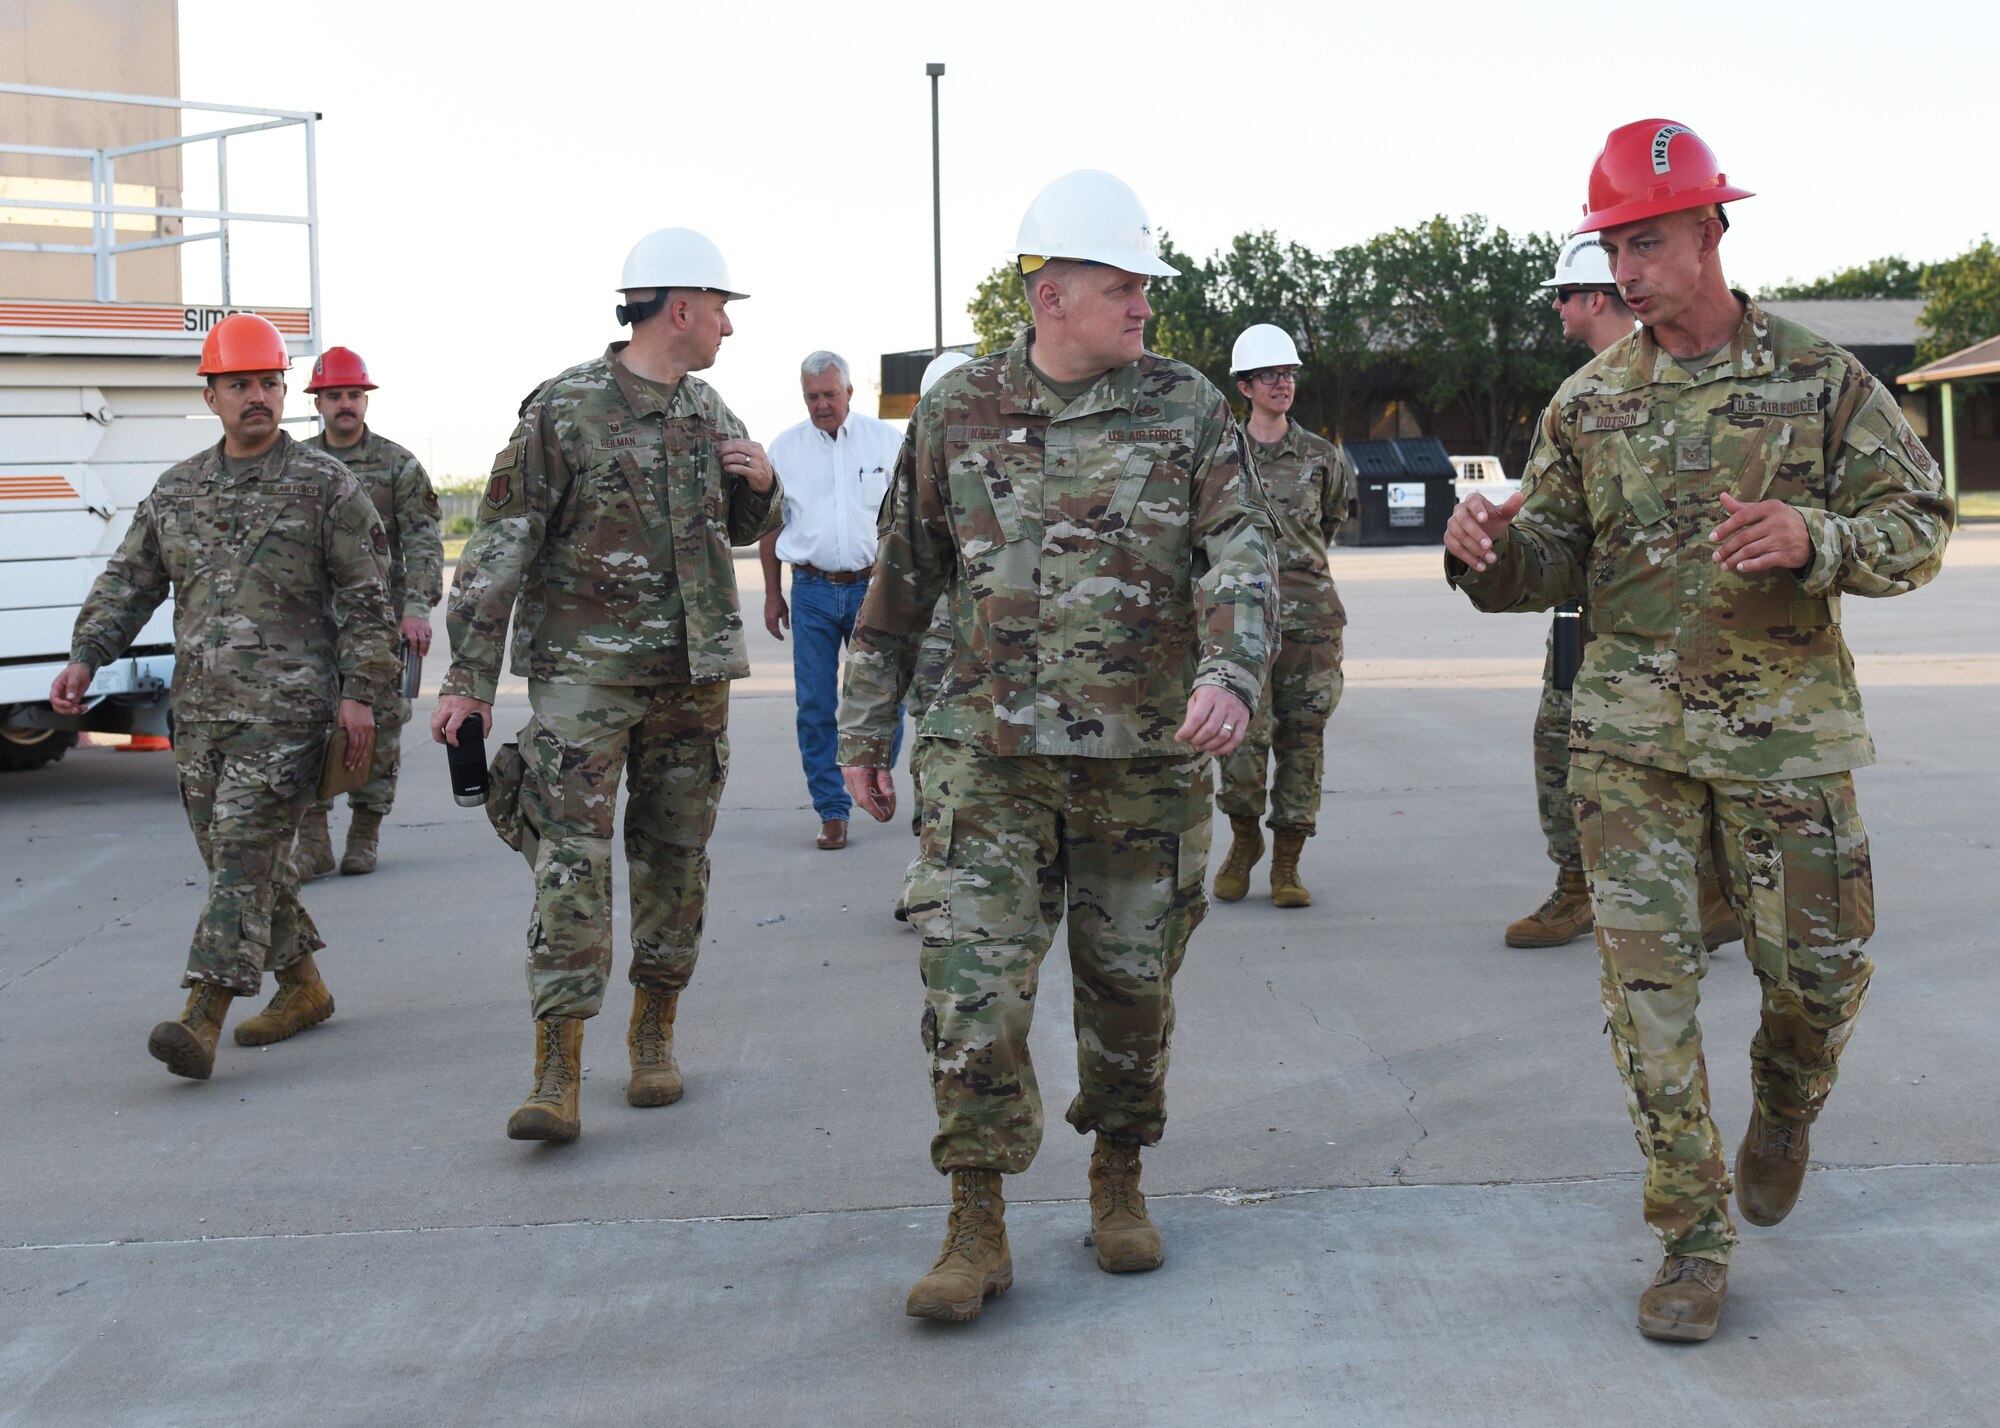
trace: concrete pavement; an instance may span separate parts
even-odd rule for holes
[[[1987,743],[2000,689],[2000,526],[1962,530],[1940,581],[1912,597],[1845,609],[1882,763],[1858,775],[1880,901],[1876,989],[1815,1142],[1806,1199],[1782,1228],[1747,1231],[1720,1337],[1703,1348],[1649,1344],[1630,1325],[1657,1251],[1639,1218],[1638,1158],[1603,1038],[1591,949],[1509,952],[1498,930],[1546,893],[1527,753],[1544,620],[1479,616],[1441,584],[1437,550],[1341,550],[1336,568],[1351,615],[1347,693],[1330,729],[1327,813],[1303,865],[1319,906],[1280,913],[1263,893],[1210,915],[1182,972],[1169,1137],[1146,1163],[1171,1258],[1154,1276],[1104,1277],[1083,1247],[1086,1144],[1059,1120],[1073,1086],[1067,982],[1053,953],[1034,1039],[1052,1126],[1037,1166],[1009,1182],[1018,1286],[960,1330],[907,1321],[900,1299],[937,1247],[944,1185],[930,1169],[914,937],[887,915],[912,844],[905,821],[857,825],[847,852],[820,854],[795,755],[786,652],[756,631],[756,677],[738,686],[707,943],[681,1022],[688,1099],[662,1111],[623,1105],[623,977],[585,1040],[584,1139],[569,1148],[518,1145],[501,1134],[531,1069],[521,947],[530,891],[524,867],[448,795],[441,754],[412,737],[379,873],[309,886],[339,1012],[327,1025],[271,1049],[222,1048],[211,1083],[175,1081],[145,1054],[146,1029],[178,1009],[177,974],[201,891],[167,756],[80,750],[53,768],[0,781],[0,1147],[0,1424],[313,1422],[1034,1423],[1593,1423],[1672,1417],[1772,1425],[2000,1422],[1990,1270],[2000,1246],[1993,811],[2000,784]],[[1755,979],[1735,947],[1715,958],[1704,1011],[1717,1114],[1732,1142],[1745,1118]],[[503,692],[502,729],[526,716],[518,684]],[[755,562],[742,562],[746,611],[760,609]]]

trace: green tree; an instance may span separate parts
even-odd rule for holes
[[[1917,343],[1917,362],[1928,362],[2000,334],[2000,251],[1989,237],[1959,256],[1926,266],[1920,291],[1927,302],[1919,321],[1926,330]]]
[[[1759,296],[1766,300],[1810,299],[1915,298],[1921,295],[1921,285],[1927,265],[1913,263],[1899,256],[1889,256],[1840,270],[1809,281],[1789,280],[1785,283],[1765,288]]]
[[[1216,259],[1198,261],[1177,249],[1169,235],[1162,233],[1158,252],[1163,262],[1180,270],[1180,277],[1154,279],[1146,293],[1154,312],[1144,336],[1149,349],[1193,366],[1226,387],[1229,350],[1234,337],[1230,316],[1222,304]]]
[[[1376,333],[1380,345],[1407,365],[1420,402],[1435,414],[1457,404],[1482,436],[1482,445],[1502,458],[1525,453],[1533,419],[1565,377],[1578,365],[1578,352],[1562,338],[1560,325],[1538,284],[1553,266],[1559,240],[1547,233],[1517,238],[1503,228],[1489,231],[1484,217],[1470,214],[1455,221],[1441,214],[1419,226],[1382,234],[1367,245],[1373,280],[1365,323]]]
[[[1009,347],[1020,330],[1028,326],[1031,320],[1022,279],[1015,265],[1011,263],[994,268],[979,284],[967,310],[973,324],[978,353],[982,355]]]

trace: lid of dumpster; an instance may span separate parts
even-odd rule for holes
[[[1402,438],[1404,439],[1352,441],[1345,443],[1345,450],[1353,461],[1358,475],[1404,479],[1454,479],[1456,474],[1442,441],[1436,438]]]

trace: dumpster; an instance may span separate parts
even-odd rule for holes
[[[1357,471],[1357,519],[1354,524],[1357,545],[1441,544],[1447,521],[1456,504],[1455,484],[1456,472],[1442,442],[1434,437],[1345,442],[1345,448]]]

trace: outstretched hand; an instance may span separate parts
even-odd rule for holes
[[[1455,509],[1446,526],[1445,545],[1448,552],[1476,571],[1485,571],[1495,562],[1513,521],[1520,511],[1526,494],[1518,490],[1497,506],[1478,493],[1469,494]]]

